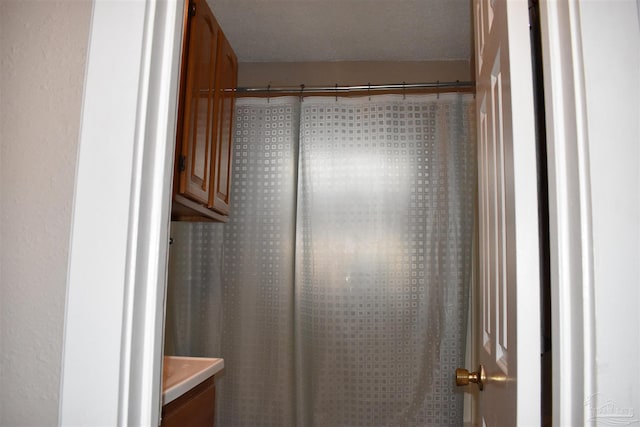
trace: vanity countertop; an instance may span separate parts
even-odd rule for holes
[[[224,360],[219,358],[186,357],[174,356],[165,356],[163,364],[163,406],[174,400],[220,371],[224,368]]]

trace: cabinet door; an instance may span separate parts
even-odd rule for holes
[[[229,214],[229,204],[231,181],[232,146],[233,130],[233,116],[235,100],[235,90],[237,83],[237,59],[230,45],[222,33],[219,39],[219,52],[216,76],[215,106],[216,114],[216,129],[217,133],[212,182],[212,189],[208,206],[213,209],[225,215]]]
[[[161,427],[214,427],[215,417],[215,389],[214,376],[207,380],[177,399],[164,406],[162,410],[162,416]]]
[[[195,16],[190,17],[189,42],[187,62],[187,76],[184,106],[183,127],[181,147],[179,194],[206,205],[209,201],[211,176],[211,162],[215,136],[213,111],[214,105],[214,83],[218,42],[220,31],[217,23],[205,1],[194,2],[195,10]]]

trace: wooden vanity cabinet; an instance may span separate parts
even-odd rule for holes
[[[215,388],[214,377],[211,377],[175,400],[163,406],[162,411],[161,427],[213,427],[215,418]]]
[[[185,33],[182,64],[175,167],[174,176],[174,202],[172,208],[172,219],[179,220],[205,221],[210,220],[226,222],[229,214],[229,205],[233,126],[233,114],[237,76],[237,58],[205,0],[191,0],[185,18]]]

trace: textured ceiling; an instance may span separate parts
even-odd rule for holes
[[[238,56],[240,62],[348,61],[415,61],[438,60],[468,60],[470,56],[470,0],[228,0],[207,0]]]

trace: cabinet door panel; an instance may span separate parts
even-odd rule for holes
[[[169,404],[165,405],[162,410],[162,418],[161,427],[214,427],[215,415],[215,387],[214,378],[212,377]]]
[[[213,169],[212,190],[209,201],[209,207],[223,214],[229,214],[229,209],[231,178],[232,146],[233,130],[233,116],[235,101],[235,90],[237,83],[237,59],[230,45],[222,34],[219,39],[219,53],[216,76],[216,89],[215,94],[216,112],[216,127],[217,135],[215,149],[215,164]]]
[[[195,15],[191,18],[190,27],[186,90],[181,153],[183,157],[182,161],[184,166],[180,172],[180,180],[179,193],[194,200],[204,204],[208,203],[209,199],[211,176],[211,162],[215,136],[213,111],[214,103],[214,83],[216,64],[218,40],[220,33],[219,28],[210,10],[205,2],[198,2]]]

